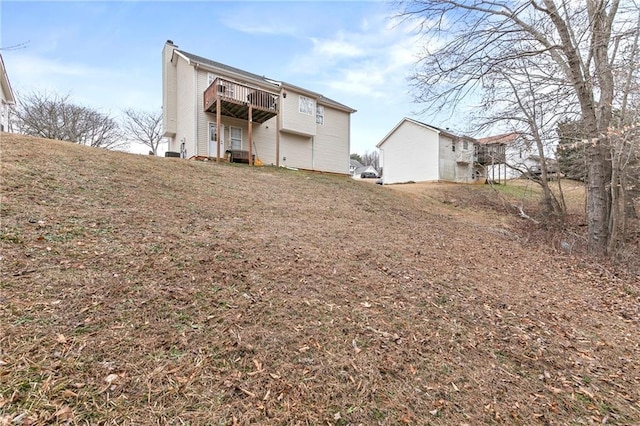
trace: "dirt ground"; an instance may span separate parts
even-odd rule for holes
[[[379,186],[331,175],[116,153],[59,142],[2,134],[0,138],[2,177],[0,216],[0,424],[351,425],[603,424],[632,425],[640,422],[640,275],[626,263],[613,263],[585,256],[579,190],[572,202],[573,228],[551,231],[518,216],[512,205],[519,204],[535,219],[537,197],[534,190],[446,184]],[[563,241],[571,244],[571,250],[560,249]]]

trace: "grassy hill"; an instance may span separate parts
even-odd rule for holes
[[[381,187],[336,176],[108,152],[61,142],[4,134],[0,136],[2,169],[0,311],[0,424],[266,424],[385,425],[408,424],[640,424],[640,278],[620,268],[557,250],[552,240],[537,240],[532,224],[494,208],[478,210],[477,205],[490,204],[485,187],[431,185],[441,192],[407,192],[407,187]],[[481,199],[472,210],[467,202]]]

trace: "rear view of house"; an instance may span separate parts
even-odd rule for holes
[[[533,174],[539,173],[540,165],[540,161],[532,144],[519,133],[512,132],[483,138],[477,140],[478,146],[478,153],[477,162],[484,169],[484,173],[489,180],[495,182],[500,182]]]
[[[3,60],[0,54],[0,127],[0,131],[6,132],[9,131],[9,114],[11,106],[15,104],[15,99],[9,80]]]
[[[480,177],[474,169],[475,147],[474,140],[467,137],[455,135],[451,132],[434,127],[409,118],[403,118],[377,145],[381,152],[383,168],[383,175],[382,179],[384,184],[433,181],[474,182]]]
[[[167,41],[162,52],[163,88],[163,114],[164,136],[169,139],[169,151],[178,153],[182,158],[204,158],[267,164],[349,175],[350,134],[350,117],[355,110],[312,91],[235,68],[181,50],[171,41]]]

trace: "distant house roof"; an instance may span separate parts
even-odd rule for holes
[[[376,169],[373,166],[369,165],[367,166],[363,166],[359,167],[355,170],[354,175],[358,175],[365,172],[374,172],[377,176],[378,174],[378,173]]]
[[[350,159],[350,166],[356,168],[363,167],[363,164],[359,162],[360,161],[354,159]]]
[[[378,149],[404,122],[410,122],[419,126],[431,129],[445,136],[453,138],[462,138],[474,140],[468,137],[456,135],[450,132],[448,129],[444,130],[434,126],[406,117],[404,117],[376,146]]]
[[[11,87],[7,72],[1,54],[0,55],[0,83],[1,89],[8,104],[15,104],[15,97]]]
[[[260,83],[273,86],[274,90],[281,87],[304,92],[316,97],[318,101],[352,113],[357,111],[356,110],[316,92],[311,91],[292,84],[268,78],[263,75],[262,76],[212,60],[187,52],[183,50],[176,49],[177,52],[189,60],[189,61],[227,71],[245,78],[260,82]]]
[[[478,139],[477,142],[480,144],[508,144],[514,142],[520,135],[519,133],[513,132],[510,133],[492,136]]]

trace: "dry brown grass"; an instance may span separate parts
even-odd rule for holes
[[[301,424],[365,425],[424,424],[640,424],[640,278],[617,266],[558,251],[553,244],[534,241],[532,226],[493,203],[483,187],[450,186],[433,193],[402,194],[398,189],[368,185],[345,178],[291,171],[140,156],[96,150],[65,143],[1,134],[2,168],[0,311],[0,424]]]

